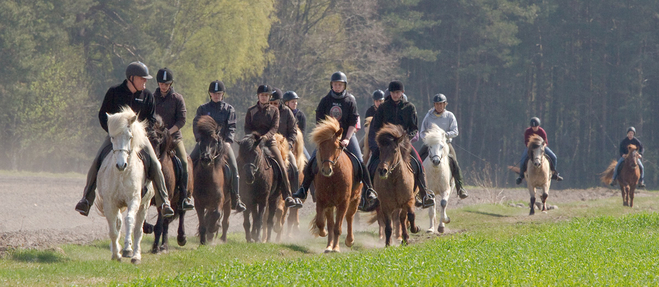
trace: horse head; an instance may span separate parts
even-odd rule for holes
[[[156,114],[156,122],[152,124],[147,127],[147,135],[157,157],[160,159],[162,155],[165,155],[172,147],[173,143],[173,139],[170,134],[169,131],[165,126],[160,116]]]
[[[387,124],[381,128],[376,135],[376,141],[378,145],[380,153],[380,161],[378,168],[380,178],[385,179],[399,166],[401,162],[409,162],[409,156],[410,142],[404,130],[400,125]]]
[[[213,118],[207,115],[202,115],[196,120],[195,133],[199,135],[200,160],[201,164],[207,167],[216,164],[216,159],[220,158],[225,154],[223,139],[221,135],[222,127],[221,125],[217,124]]]
[[[243,162],[245,182],[250,185],[255,182],[255,175],[258,171],[262,162],[263,156],[261,152],[262,150],[261,146],[262,140],[262,136],[258,133],[255,132],[245,136],[242,140],[238,141],[239,147],[239,157],[242,163]]]
[[[123,171],[128,167],[128,163],[131,155],[140,151],[142,147],[148,144],[148,141],[143,123],[137,121],[137,116],[129,107],[123,107],[119,113],[111,114],[107,114],[108,118],[108,131],[113,149],[113,155],[116,160],[115,166],[119,171]]]
[[[536,168],[540,167],[545,156],[545,150],[546,144],[544,140],[540,136],[536,135],[532,135],[527,146],[528,148],[529,156],[532,160],[533,164]]]
[[[449,153],[447,142],[447,135],[445,131],[434,124],[432,124],[430,129],[427,130],[424,139],[423,138],[424,143],[428,148],[428,155],[432,162],[434,166],[440,166],[441,160],[447,157]]]
[[[317,162],[321,174],[326,177],[331,177],[334,173],[333,169],[337,162],[341,154],[342,150],[340,143],[341,137],[342,139],[343,130],[336,119],[330,116],[326,116],[326,118],[317,124],[311,134],[312,140],[318,146],[316,163]]]
[[[628,152],[627,157],[625,161],[625,164],[630,166],[633,169],[637,168],[638,164],[638,159],[640,158],[640,154],[638,152],[636,145],[631,144],[626,148],[628,148]]]

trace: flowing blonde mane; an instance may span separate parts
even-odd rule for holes
[[[108,115],[108,132],[111,137],[118,135],[128,128],[131,132],[133,137],[131,144],[132,151],[138,152],[148,144],[150,144],[145,130],[146,122],[141,122],[137,120],[137,116],[131,108],[126,106],[121,108],[120,112],[114,114]]]
[[[321,143],[325,141],[333,139],[336,133],[341,129],[338,121],[334,118],[330,116],[326,116],[325,120],[320,121],[312,131],[310,135],[312,140],[317,146]]]

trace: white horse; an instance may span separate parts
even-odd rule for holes
[[[108,129],[113,149],[112,153],[104,159],[98,172],[97,181],[98,200],[96,205],[102,215],[106,217],[109,227],[109,234],[111,241],[112,260],[120,261],[122,257],[132,257],[131,262],[138,265],[141,260],[141,240],[143,235],[142,228],[150,201],[155,192],[151,186],[143,197],[142,192],[146,177],[143,163],[138,156],[143,147],[150,144],[145,131],[145,123],[137,121],[137,116],[129,107],[124,107],[119,113],[108,115]],[[120,256],[119,252],[119,235],[122,225],[122,213],[127,210],[125,220],[125,231],[124,248]],[[132,235],[136,246],[133,251],[131,236]]]
[[[528,157],[527,170],[525,175],[530,196],[530,211],[529,215],[534,215],[535,211],[534,208],[536,204],[536,188],[542,189],[541,202],[538,207],[542,211],[547,211],[546,203],[551,183],[551,177],[552,173],[549,161],[545,154],[546,142],[539,136],[534,134],[530,138],[527,146],[528,150]]]
[[[449,149],[446,132],[433,123],[431,127],[427,132],[424,139],[424,143],[428,148],[429,152],[428,157],[424,160],[423,165],[426,173],[428,188],[432,190],[441,198],[440,203],[441,213],[439,222],[436,219],[436,211],[435,207],[428,209],[430,225],[427,232],[431,233],[434,232],[434,223],[437,222],[438,228],[438,232],[444,233],[445,223],[450,223],[450,219],[446,213],[446,209],[450,193],[455,187],[450,169],[449,160]]]

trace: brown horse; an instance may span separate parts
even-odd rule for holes
[[[157,115],[157,121],[148,131],[149,139],[161,164],[164,179],[168,192],[168,197],[175,207],[175,212],[174,216],[167,218],[163,218],[160,208],[158,206],[158,217],[155,226],[150,224],[145,221],[143,229],[147,233],[155,232],[155,239],[150,252],[155,253],[162,251],[168,251],[168,234],[169,224],[178,218],[179,220],[177,242],[179,246],[183,246],[187,243],[184,220],[186,211],[181,209],[179,202],[181,202],[180,193],[174,167],[174,140],[171,136],[168,130],[163,124],[161,118]],[[193,191],[193,180],[190,178],[188,182],[187,190]],[[192,166],[188,164],[188,174],[192,174]],[[151,204],[155,206],[155,199],[152,199]],[[192,161],[188,156],[188,162]]]
[[[347,234],[345,243],[348,248],[354,244],[353,221],[360,199],[361,182],[356,180],[351,160],[340,145],[343,131],[335,117],[326,116],[325,120],[318,123],[311,134],[312,141],[317,145],[316,161],[319,172],[314,179],[314,184],[316,191],[316,214],[311,223],[311,232],[322,237],[328,236],[328,242],[325,252],[340,252],[339,241],[342,230],[342,225],[344,217],[347,223]],[[327,223],[327,231],[324,229]]]
[[[285,210],[282,203],[280,204],[283,185],[282,175],[274,160],[265,154],[266,142],[257,132],[245,136],[239,143],[239,151],[237,160],[240,174],[240,185],[241,197],[247,208],[243,213],[244,221],[243,225],[247,242],[260,242],[264,216],[267,209],[267,222],[264,239],[269,241],[274,226],[277,234],[277,241],[280,241],[281,231]],[[283,145],[278,143],[280,151],[288,153],[288,145],[285,139],[279,135],[280,141]],[[250,215],[253,221],[250,222]]]
[[[378,191],[380,203],[380,207],[377,214],[379,222],[383,222],[385,231],[385,246],[390,246],[391,242],[392,229],[392,214],[399,213],[399,220],[402,233],[402,244],[407,244],[409,237],[407,230],[407,225],[409,220],[411,233],[418,233],[419,227],[415,225],[415,194],[414,175],[410,163],[410,150],[411,146],[409,138],[402,127],[398,125],[387,124],[376,133],[376,139],[380,152],[380,162],[377,168],[376,176],[374,176],[374,187]]]
[[[623,201],[623,206],[633,207],[634,195],[635,189],[640,176],[640,170],[638,165],[638,161],[641,156],[638,152],[636,145],[628,145],[628,151],[629,151],[621,165],[617,180],[620,187]],[[611,183],[614,171],[617,162],[615,159],[606,170],[601,178],[602,182],[609,184]]]
[[[297,128],[296,141],[293,146],[293,154],[296,160],[296,164],[299,171],[298,180],[299,185],[301,185],[304,179],[304,175],[303,171],[305,167],[307,162],[306,158],[304,154],[304,138],[302,132]],[[292,234],[299,232],[299,208],[293,208],[289,210],[288,225],[286,234],[288,237],[292,237]],[[293,174],[289,172],[289,177]],[[284,158],[288,158],[283,156],[282,156]]]
[[[527,145],[528,151],[528,159],[526,175],[527,185],[530,195],[530,211],[529,215],[534,215],[535,211],[536,197],[536,188],[542,188],[542,193],[541,198],[542,202],[540,207],[542,211],[547,211],[546,203],[551,183],[551,178],[552,172],[550,166],[549,160],[545,154],[546,142],[539,136],[535,134],[531,136]]]
[[[194,203],[199,222],[199,228],[200,244],[205,244],[213,239],[219,228],[219,220],[222,216],[222,233],[221,240],[226,243],[226,237],[230,212],[229,182],[225,180],[224,172],[225,158],[227,152],[221,136],[221,126],[217,124],[213,118],[204,114],[198,119],[195,133],[200,135],[199,147],[200,153],[200,158],[194,162]]]

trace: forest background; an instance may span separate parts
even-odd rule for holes
[[[228,85],[226,100],[238,110],[238,139],[242,136],[244,112],[256,102],[256,86],[265,83],[296,92],[301,96],[300,107],[308,115],[307,133],[313,128],[316,104],[329,90],[329,76],[338,69],[348,74],[348,90],[357,97],[360,114],[372,104],[371,93],[395,79],[403,80],[409,100],[416,105],[420,121],[432,106],[432,95],[443,92],[448,98],[448,109],[456,115],[461,133],[453,142],[468,183],[512,187],[515,177],[505,166],[517,164],[523,150],[523,132],[532,116],[540,117],[551,147],[559,158],[558,168],[566,180],[552,188],[580,188],[598,185],[598,175],[618,154],[618,146],[628,127],[634,125],[645,148],[646,183],[653,189],[659,181],[658,120],[659,54],[659,1],[567,0],[240,0],[114,0],[3,0],[0,5],[0,170],[86,172],[105,134],[98,124],[97,112],[107,89],[123,81],[126,64],[138,60],[147,64],[153,76],[159,68],[167,67],[175,71],[174,89],[185,96],[189,122],[183,130],[188,151],[194,144],[190,126],[198,106],[208,101],[207,85],[218,78]],[[147,86],[154,92],[157,83],[152,79]]]

